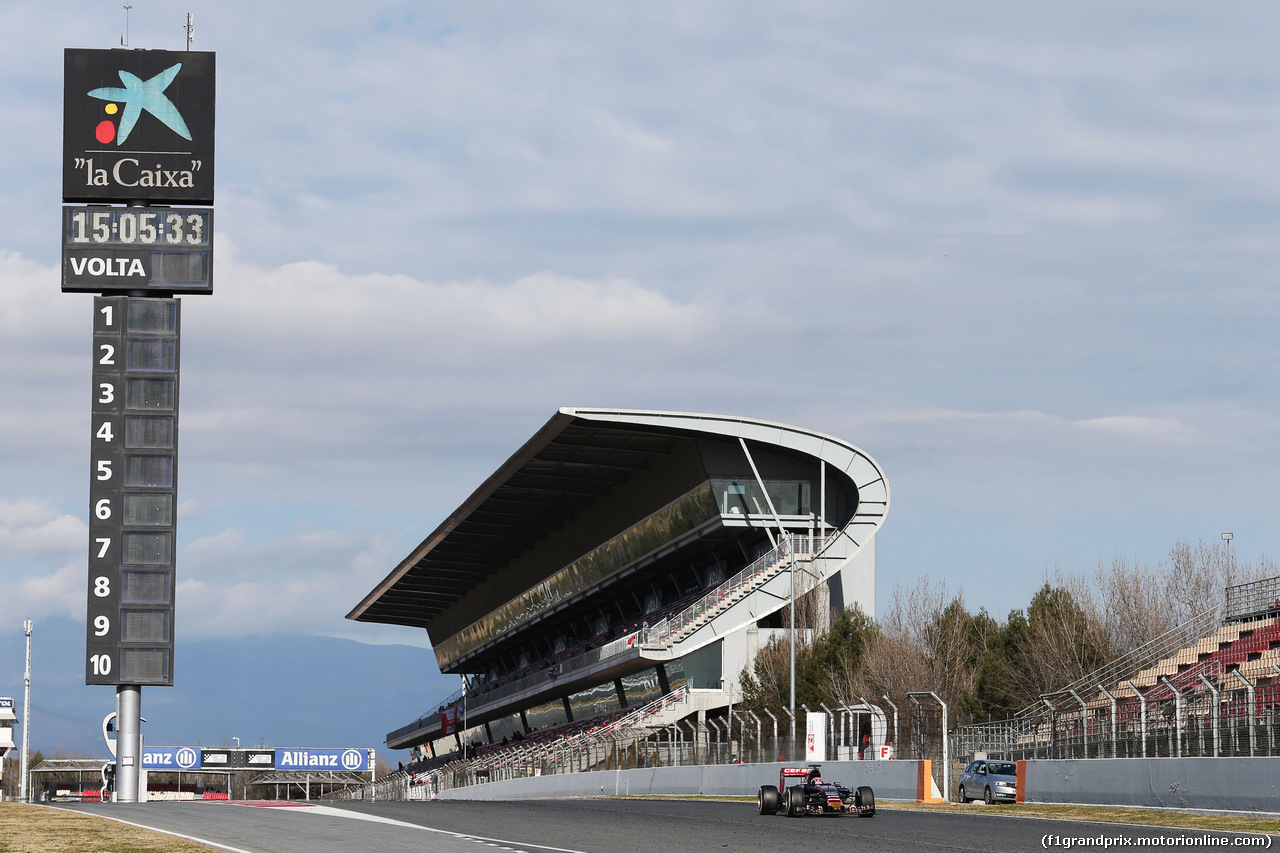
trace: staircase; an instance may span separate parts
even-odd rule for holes
[[[824,550],[825,540],[787,534],[779,542],[777,546],[679,613],[648,627],[639,644],[644,651],[664,651],[669,650],[773,580],[796,566],[796,596],[807,593],[822,579],[820,574],[806,570],[817,554]]]

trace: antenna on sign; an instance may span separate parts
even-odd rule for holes
[[[126,32],[121,37],[121,45],[128,49],[129,45],[129,13],[132,8],[132,5],[124,5],[123,7],[126,13]]]
[[[194,18],[193,13],[189,12],[187,14],[185,27],[186,33],[186,50],[190,52],[194,36]]]

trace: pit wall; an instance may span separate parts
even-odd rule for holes
[[[1017,801],[1029,803],[1078,804],[1183,809],[1200,809],[1268,813],[1280,813],[1280,759],[1255,757],[1251,758],[1189,758],[1030,760],[1017,762]]]
[[[448,790],[438,794],[441,799],[477,800],[505,800],[622,795],[643,796],[755,796],[763,784],[777,785],[780,768],[784,766],[808,766],[803,764],[764,763],[760,764],[713,765],[648,768],[549,775],[497,781]],[[871,786],[878,800],[916,802],[922,775],[929,776],[928,762],[891,760],[887,761],[828,761],[821,764],[823,777],[852,789],[862,785]]]

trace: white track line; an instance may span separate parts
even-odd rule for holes
[[[141,828],[175,837],[181,838],[233,853],[253,853],[255,852],[234,847],[217,842],[130,821],[109,815],[92,812],[84,812],[66,809],[57,809],[61,811],[70,811],[77,814],[82,814],[93,817],[99,817],[114,821],[137,828]],[[44,806],[50,808],[57,808],[50,806]]]
[[[354,811],[326,806],[314,806],[310,809],[303,810],[303,813],[343,817],[393,825],[452,836],[461,839],[472,840],[494,845],[515,845],[516,849],[525,848],[532,848],[560,853],[585,853],[576,850],[502,839],[490,838],[467,833],[454,832]]]

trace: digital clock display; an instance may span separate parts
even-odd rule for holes
[[[70,207],[64,209],[64,233],[66,242],[73,245],[156,245],[206,247],[210,245],[212,212],[208,210]]]
[[[212,293],[213,211],[209,208],[73,206],[62,208],[63,256],[62,291],[67,292],[123,293],[161,295]]]

